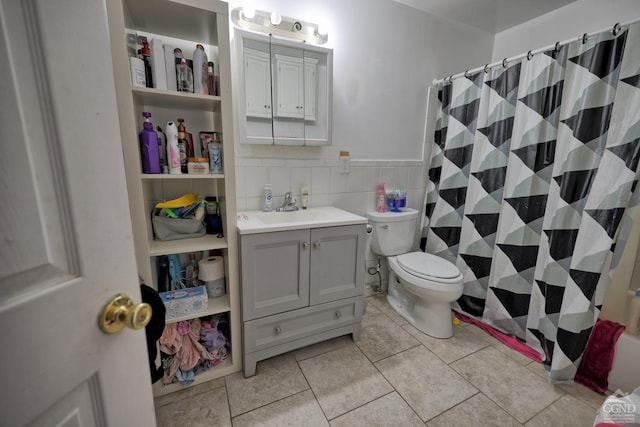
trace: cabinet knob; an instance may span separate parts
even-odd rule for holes
[[[318,241],[314,242],[314,247],[316,248],[320,247],[320,242],[316,242]]]
[[[305,249],[309,248],[309,243],[307,242],[303,242],[303,244],[302,244]]]
[[[340,311],[336,311],[335,313],[335,317],[338,318],[342,317],[341,316],[341,312]]]
[[[275,334],[277,335],[281,333],[281,329],[280,327],[276,327],[274,330]]]

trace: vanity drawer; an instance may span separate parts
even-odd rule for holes
[[[364,304],[364,297],[356,297],[318,305],[244,322],[244,351],[247,353],[260,350],[322,332],[352,323],[359,322],[362,316]]]

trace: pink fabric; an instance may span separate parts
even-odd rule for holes
[[[608,389],[608,375],[612,367],[615,345],[619,337],[624,330],[624,326],[612,321],[598,319],[595,324],[584,352],[577,373],[575,377],[575,381],[592,389],[602,394]]]
[[[484,323],[483,323],[476,319],[454,311],[455,316],[459,319],[467,323],[470,323],[480,328],[507,346],[517,351],[532,360],[541,363],[542,361],[542,357],[538,352],[516,338],[505,334]]]

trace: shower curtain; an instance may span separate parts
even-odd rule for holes
[[[464,292],[453,307],[525,342],[541,354],[552,382],[572,382],[603,300],[610,272],[624,246],[624,222],[633,220],[628,208],[638,204],[636,191],[640,145],[640,25],[634,24],[615,35],[610,31],[526,58],[458,79],[440,88],[438,95],[440,103],[430,165],[425,211],[426,250],[454,262],[464,275]]]

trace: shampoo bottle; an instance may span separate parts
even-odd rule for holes
[[[166,126],[165,131],[167,150],[167,158],[169,169],[169,174],[182,174],[180,162],[180,153],[178,143],[178,131],[174,121],[169,121]]]
[[[210,173],[214,174],[221,173],[222,169],[222,165],[221,150],[220,143],[217,137],[217,133],[214,132],[211,139],[208,144],[209,157],[210,167]]]
[[[193,69],[194,89],[194,93],[201,94],[209,94],[208,85],[208,63],[207,56],[202,45],[198,43],[193,53]]]
[[[379,183],[378,186],[376,201],[377,203],[377,212],[382,213],[386,212],[385,211],[385,194],[384,183]]]
[[[151,114],[150,112],[143,112],[142,114],[145,119],[142,130],[139,135],[140,148],[141,152],[142,166],[143,173],[148,174],[157,174],[161,173],[158,133],[156,133],[150,120]]]
[[[152,88],[154,87],[153,83],[153,79],[152,75],[150,57],[150,50],[149,45],[146,39],[142,41],[143,47],[139,51],[139,57],[143,60],[144,64],[145,76],[146,82],[146,87]]]
[[[265,184],[264,193],[264,203],[263,208],[262,210],[266,212],[274,210],[273,209],[273,205],[272,196],[271,185],[269,184]]]

